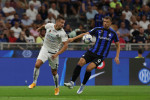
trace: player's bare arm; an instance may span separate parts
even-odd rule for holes
[[[68,47],[68,41],[64,42],[61,43],[63,43],[63,47],[55,54],[52,56],[52,59],[54,59],[59,55],[65,51]]]
[[[81,38],[85,35],[90,33],[88,32],[84,33],[83,33],[73,38],[70,38],[69,37],[68,42],[72,42],[77,39],[80,38]]]
[[[118,65],[120,63],[119,59],[120,47],[120,43],[118,42],[115,43],[117,49],[116,50],[116,54],[115,61]]]
[[[37,31],[38,31],[45,27],[45,24],[43,25],[36,30]]]

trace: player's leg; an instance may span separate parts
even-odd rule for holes
[[[73,88],[74,84],[74,83],[80,74],[80,73],[82,66],[84,66],[86,64],[86,60],[84,58],[80,58],[79,62],[78,63],[73,72],[72,78],[70,82],[66,83],[64,83],[64,86],[66,86],[71,89]]]
[[[83,65],[84,67],[84,65],[92,60],[91,53],[92,52],[88,51],[82,56],[82,59],[81,57],[78,63],[73,72],[72,79],[69,83],[64,83],[64,86],[66,86],[71,89],[73,88],[74,84],[74,83],[80,74],[80,72]]]
[[[91,71],[95,68],[96,68],[96,64],[92,62],[93,63],[91,63],[87,66],[85,74],[84,79],[80,87],[77,92],[79,94],[81,94],[82,93],[85,86],[85,85],[89,79],[91,75]]]
[[[50,57],[49,62],[50,67],[51,65],[51,70],[52,72],[55,85],[55,93],[53,94],[58,95],[59,95],[59,76],[57,72],[58,66],[58,64],[59,60],[58,62],[59,58],[58,56],[57,59],[56,57],[53,61]]]
[[[39,59],[36,61],[36,62],[33,74],[33,83],[30,85],[29,86],[30,89],[34,88],[36,85],[39,74],[40,70],[40,67],[43,63],[43,61]]]
[[[30,85],[29,86],[30,89],[34,88],[36,85],[39,74],[41,65],[48,59],[48,51],[42,47],[42,49],[41,49],[36,62],[33,74],[33,83]]]
[[[84,58],[80,58],[80,59],[76,67],[73,72],[72,79],[71,81],[75,82],[79,75],[80,75],[81,67],[85,65],[86,64],[86,60]]]
[[[39,75],[41,65],[43,64],[43,61],[39,59],[36,61],[36,62],[34,70],[33,79],[33,83],[37,84],[35,83],[37,83],[37,79]]]
[[[59,95],[59,76],[57,72],[57,69],[51,69],[53,75],[53,79],[55,84],[55,93],[53,94],[58,95]]]
[[[59,76],[57,72],[57,69],[51,69],[53,76],[53,77],[55,84],[55,88],[58,88],[59,86]]]
[[[77,92],[79,94],[81,94],[82,93],[85,86],[85,85],[89,79],[91,75],[91,71],[94,69],[104,60],[103,57],[97,57],[94,55],[92,56],[96,59],[93,59],[89,65],[87,66],[84,78],[82,83],[80,87]]]

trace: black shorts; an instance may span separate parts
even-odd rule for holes
[[[84,58],[86,61],[86,63],[92,62],[96,64],[97,67],[99,65],[103,62],[104,58],[105,57],[97,55],[90,51],[88,51],[81,57]]]

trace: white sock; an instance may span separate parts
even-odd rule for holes
[[[59,75],[57,74],[54,76],[53,77],[55,83],[55,87],[58,88],[59,86]]]
[[[37,81],[39,74],[39,70],[40,72],[39,68],[36,68],[35,66],[34,70],[33,79],[33,83],[35,83],[36,85]]]
[[[72,81],[71,82],[74,86],[74,82]]]

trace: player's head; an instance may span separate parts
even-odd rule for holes
[[[112,22],[112,18],[108,16],[107,16],[103,18],[103,27],[105,28],[109,28],[111,26]]]
[[[138,50],[138,54],[143,54],[143,50],[141,48],[139,49]]]
[[[56,20],[56,30],[59,30],[63,28],[64,27],[65,21],[64,17],[60,16],[58,16]]]

